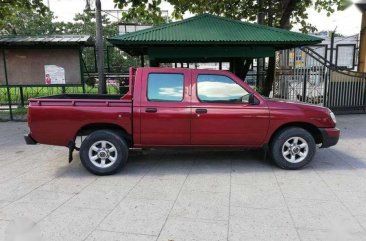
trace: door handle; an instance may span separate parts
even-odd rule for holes
[[[146,107],[145,112],[152,113],[156,113],[157,112],[157,108],[147,108]]]
[[[203,114],[207,113],[207,109],[196,109],[195,113],[196,112],[198,114]]]

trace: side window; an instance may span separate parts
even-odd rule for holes
[[[183,100],[184,76],[183,74],[157,74],[152,73],[148,75],[147,86],[147,97],[149,101],[168,101],[179,102]]]
[[[241,103],[247,103],[249,99],[249,93],[234,81],[228,77],[221,75],[198,75],[197,80],[197,93],[198,97],[201,102],[208,102]]]

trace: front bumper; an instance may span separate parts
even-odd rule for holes
[[[322,144],[321,148],[325,148],[336,145],[338,142],[340,135],[340,130],[337,128],[319,128],[319,130],[322,136]]]
[[[27,145],[34,145],[38,143],[32,138],[33,137],[29,134],[26,134],[28,135],[24,135],[24,138]]]

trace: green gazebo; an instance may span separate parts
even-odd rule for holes
[[[150,65],[157,66],[161,63],[194,62],[229,62],[235,67],[231,70],[236,73],[235,66],[241,66],[245,59],[252,58],[256,58],[271,57],[275,56],[275,51],[285,49],[307,45],[313,45],[321,42],[322,39],[316,37],[267,26],[234,20],[207,14],[203,14],[180,21],[169,23],[154,27],[134,32],[116,36],[108,39],[113,45],[133,56],[140,56],[147,55],[150,61]]]

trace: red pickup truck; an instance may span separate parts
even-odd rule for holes
[[[29,100],[28,119],[30,133],[24,137],[28,144],[45,144],[69,147],[69,158],[71,162],[73,149],[79,149],[81,162],[90,172],[99,175],[105,175],[115,173],[127,162],[129,148],[195,148],[199,147],[210,148],[268,148],[272,158],[279,167],[287,169],[299,169],[311,161],[318,145],[323,148],[334,145],[338,142],[340,131],[336,127],[335,115],[327,108],[300,103],[292,103],[264,98],[232,73],[225,71],[165,68],[130,68],[129,91],[125,96],[110,95],[66,94]],[[74,146],[77,136],[86,136],[79,147]]]

